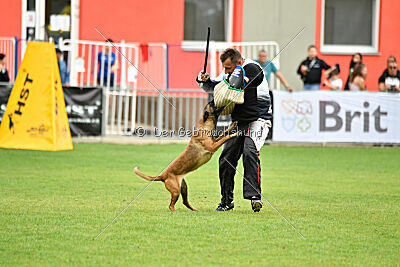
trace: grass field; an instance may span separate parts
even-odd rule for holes
[[[172,213],[168,208],[170,196],[161,182],[155,182],[95,241],[94,237],[147,185],[146,181],[134,175],[132,171],[135,165],[148,175],[156,175],[184,149],[185,145],[141,145],[75,144],[74,151],[54,152],[0,150],[0,265],[92,265],[96,264],[131,265],[297,265],[399,265],[400,243],[400,149],[388,148],[339,148],[264,146],[261,153],[263,194],[308,238],[304,241],[278,214],[267,205],[258,213],[253,213],[248,202],[242,198],[242,176],[236,175],[235,202],[236,206],[233,211],[221,213],[212,212],[219,202],[218,153],[208,163],[187,177],[190,203],[201,211],[191,212],[183,206],[180,199],[176,206],[178,212]]]

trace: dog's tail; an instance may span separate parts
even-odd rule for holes
[[[152,181],[162,181],[161,177],[159,176],[154,177],[150,176],[147,175],[140,171],[139,171],[138,167],[135,167],[134,170],[135,174],[145,179],[145,180]]]

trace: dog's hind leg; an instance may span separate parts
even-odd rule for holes
[[[171,178],[165,180],[165,186],[167,190],[171,193],[171,201],[169,207],[170,210],[175,212],[176,211],[174,207],[174,206],[178,199],[180,194],[180,188],[178,183],[175,179]]]
[[[198,211],[198,210],[190,205],[188,201],[188,190],[187,185],[184,179],[182,179],[181,186],[181,191],[183,202],[184,205],[188,208],[193,211]]]

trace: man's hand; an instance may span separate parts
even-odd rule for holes
[[[207,73],[203,73],[203,71],[200,71],[197,79],[199,80],[197,81],[201,81],[204,82],[208,80],[209,78],[209,74]]]
[[[294,90],[292,87],[288,86],[286,89],[288,90],[288,92],[292,93]]]
[[[308,68],[304,65],[302,65],[300,70],[303,75],[306,75],[308,70]]]
[[[208,80],[209,77],[208,74],[201,74],[201,80],[204,81]]]

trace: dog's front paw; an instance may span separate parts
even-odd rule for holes
[[[238,136],[239,132],[235,132],[235,133],[229,135],[229,138],[232,138]]]

